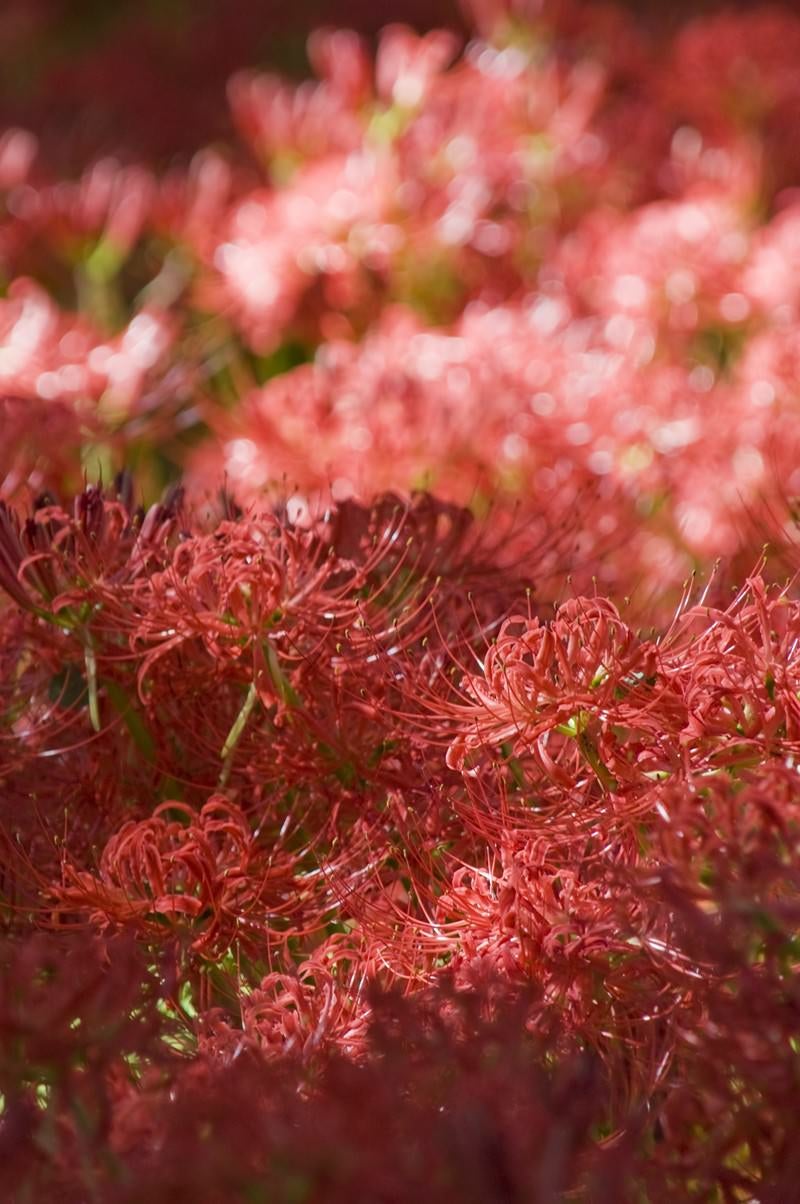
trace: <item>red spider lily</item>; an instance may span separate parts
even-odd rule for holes
[[[504,747],[507,756],[529,755],[541,775],[562,790],[578,789],[583,765],[584,780],[612,793],[647,788],[648,777],[675,769],[675,758],[664,739],[664,715],[676,707],[666,684],[659,685],[658,653],[655,646],[640,642],[621,620],[615,608],[604,600],[577,598],[561,606],[550,624],[518,616],[507,619],[483,658],[483,674],[464,674],[460,684],[463,701],[452,703],[443,710],[460,730],[448,746],[448,765],[467,771],[473,755],[483,749]]]
[[[242,1016],[243,1031],[269,1054],[292,1054],[310,1058],[329,1045],[335,1045],[348,1054],[363,1053],[371,1013],[365,997],[365,984],[374,979],[374,971],[363,962],[354,949],[341,948],[341,941],[334,935],[315,950],[310,959],[300,964],[295,974],[274,972],[266,977],[244,1002]]]
[[[186,685],[177,687],[178,708],[172,723],[185,724],[185,708],[213,690],[228,707],[219,687],[226,679],[239,695],[239,708],[217,732],[215,758],[223,747],[223,781],[227,782],[233,755],[250,767],[251,779],[279,774],[307,775],[315,761],[324,777],[340,765],[353,778],[368,781],[382,758],[383,741],[397,739],[389,713],[382,723],[380,709],[406,690],[402,665],[406,650],[418,648],[435,629],[429,600],[435,595],[456,639],[474,622],[462,589],[469,586],[487,607],[490,596],[517,588],[510,572],[492,583],[488,570],[493,550],[484,548],[467,515],[420,500],[411,505],[389,497],[366,509],[345,506],[305,529],[270,515],[221,524],[214,534],[189,539],[177,547],[169,568],[133,584],[129,593],[131,647],[139,659],[140,696],[147,707],[172,708],[166,687],[172,664],[181,663]],[[267,721],[269,730],[269,752],[259,731]],[[215,703],[202,700],[208,716],[215,714]],[[199,717],[198,733],[214,725]]]
[[[726,611],[706,607],[688,611],[681,621],[682,632],[675,636],[679,644],[662,661],[664,675],[681,695],[687,717],[680,733],[681,742],[689,747],[693,765],[701,766],[705,750],[714,745],[712,764],[736,763],[736,757],[761,759],[796,753],[798,734],[796,649],[799,617],[796,604],[781,591],[769,593],[759,577],[751,578]],[[706,630],[696,630],[699,619]]]
[[[259,947],[269,943],[272,916],[277,920],[307,910],[308,892],[303,889],[303,874],[297,854],[260,848],[243,813],[221,796],[211,798],[196,815],[188,806],[171,801],[158,806],[150,819],[128,822],[109,840],[101,856],[97,875],[65,865],[63,883],[51,892],[60,915],[86,911],[97,926],[132,925],[141,936],[162,942],[184,932],[191,951],[209,960],[218,961],[232,946]]]
[[[3,575],[3,588],[19,606],[42,613],[51,608],[54,615],[88,596],[90,589],[101,581],[121,581],[135,575],[154,549],[161,549],[175,529],[175,520],[181,496],[177,494],[165,504],[152,507],[146,516],[133,516],[124,502],[106,499],[101,488],[90,486],[75,498],[72,516],[45,497],[23,524],[5,503],[0,503]]]

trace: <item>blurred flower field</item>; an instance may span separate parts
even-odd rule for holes
[[[320,1204],[794,1201],[800,1168],[792,1118],[800,1089],[800,115],[800,16],[769,4],[659,22],[615,6],[552,0],[469,0],[456,20],[422,32],[396,20],[376,34],[318,25],[307,43],[312,79],[241,66],[255,28],[244,4],[224,45],[197,37],[174,56],[175,79],[197,80],[197,113],[141,86],[135,55],[161,62],[145,25],[76,58],[72,75],[40,69],[47,88],[131,97],[129,139],[54,138],[55,118],[0,130],[0,1148],[9,1202]],[[202,72],[228,65],[227,110]]]

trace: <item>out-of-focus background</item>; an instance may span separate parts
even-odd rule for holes
[[[113,0],[3,0],[0,10],[0,128],[17,125],[37,132],[48,160],[67,172],[108,151],[160,163],[231,134],[229,111],[225,103],[225,86],[232,73],[242,67],[266,68],[300,78],[310,71],[305,48],[309,32],[322,25],[351,28],[373,38],[385,24],[399,20],[420,32],[445,26],[467,36],[470,22],[459,0]],[[623,4],[641,25],[666,38],[689,16],[723,9],[764,7],[756,0],[722,4],[714,0],[629,0]],[[538,5],[531,1],[519,6],[528,16]]]
[[[582,571],[625,596],[652,579],[671,604],[687,575],[724,559],[739,581],[771,541],[800,559],[800,376],[797,331],[800,326],[800,15],[787,5],[579,0],[148,0],[7,0],[0,12],[0,498],[16,504],[71,497],[86,482],[134,478],[137,499],[147,505],[181,481],[192,504],[212,505],[222,486],[245,508],[279,496],[299,516],[334,501],[425,489],[480,516],[493,506],[555,529],[579,527]]]

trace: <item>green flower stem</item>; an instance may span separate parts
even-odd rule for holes
[[[241,708],[228,734],[220,754],[223,763],[218,783],[220,787],[226,787],[231,772],[234,753],[258,699],[257,689],[254,680],[250,685]]]
[[[90,635],[87,630],[85,634],[85,652],[84,656],[88,691],[88,704],[90,720],[93,730],[98,733],[101,729],[99,705],[96,657]]]
[[[567,723],[557,725],[556,730],[576,741],[583,757],[589,765],[603,788],[610,791],[617,791],[619,787],[617,782],[603,762],[594,743],[588,733],[587,729],[589,718],[586,712],[580,712]]]

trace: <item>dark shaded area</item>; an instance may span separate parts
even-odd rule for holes
[[[300,77],[308,71],[305,44],[309,31],[322,24],[349,26],[371,35],[391,20],[400,20],[419,28],[461,24],[456,0],[396,0],[390,5],[376,5],[368,0],[301,0],[300,4],[285,0],[151,0],[145,3],[121,0],[111,6],[94,0],[9,0],[0,11],[0,127],[18,124],[39,134],[49,162],[68,169],[100,152],[143,157],[159,161],[231,134],[224,89],[231,74],[240,67],[257,66]]]

